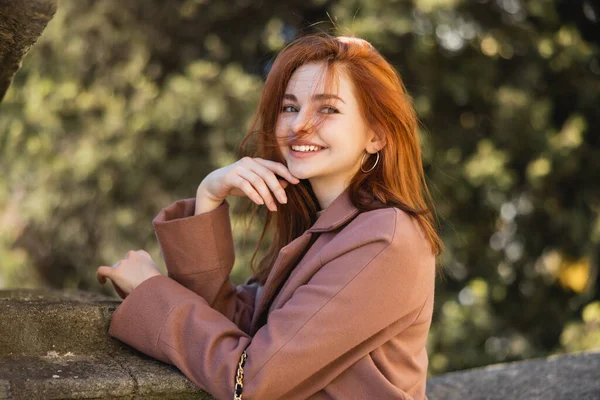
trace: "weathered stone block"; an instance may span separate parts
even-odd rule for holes
[[[29,290],[21,289],[13,291],[0,291],[0,304],[3,318],[0,319],[0,357],[15,355],[45,355],[50,351],[79,354],[107,353],[117,351],[121,346],[107,334],[111,314],[121,302],[105,297],[91,295],[83,292]]]
[[[110,337],[108,331],[112,315],[121,301],[87,292],[26,289],[0,291],[0,350],[0,399],[23,400],[72,399],[133,399],[137,398],[174,400],[185,399],[212,400],[212,396],[200,389],[174,366],[163,363],[133,349]]]
[[[427,385],[427,394],[430,400],[503,400],[507,399],[572,400],[600,400],[600,350],[593,352],[559,355],[550,357],[495,365],[447,374],[429,379]]]
[[[85,292],[21,289],[0,291],[0,370],[0,399],[108,399],[189,399],[212,400],[212,396],[200,389],[174,366],[163,363],[135,350],[110,337],[108,331],[112,314],[118,307],[121,301]],[[600,350],[583,353],[560,355],[547,358],[495,365],[447,374],[429,379],[427,385],[428,400],[521,399],[560,400],[566,399],[591,400],[600,399]]]

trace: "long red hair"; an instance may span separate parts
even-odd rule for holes
[[[304,63],[325,63],[327,78],[326,88],[330,87],[336,72],[341,70],[351,79],[362,116],[366,122],[377,135],[385,138],[385,145],[380,151],[380,160],[372,171],[365,173],[360,171],[352,178],[348,190],[351,201],[361,212],[379,208],[371,204],[375,197],[387,205],[399,208],[418,220],[436,257],[443,251],[443,244],[436,230],[436,222],[433,204],[425,179],[418,134],[418,119],[410,97],[398,73],[379,53],[372,45],[363,39],[319,33],[300,37],[289,43],[278,54],[267,77],[257,109],[248,131],[239,148],[239,156],[258,157],[286,164],[280,150],[281,138],[277,139],[275,131],[278,118],[282,107],[284,94],[292,74]],[[299,184],[291,184],[286,188],[287,204],[278,204],[278,212],[266,214],[263,231],[250,263],[252,272],[257,275],[260,283],[264,284],[281,248],[308,230],[316,221],[319,204],[308,180],[303,178]],[[269,230],[273,231],[272,242],[256,268],[255,259],[265,236]],[[375,162],[369,157],[364,168],[368,170]],[[252,220],[259,207],[251,202],[254,207]]]

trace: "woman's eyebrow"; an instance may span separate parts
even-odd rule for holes
[[[323,94],[316,94],[311,97],[315,100],[323,100],[333,98],[339,99],[341,101],[345,104],[345,101],[340,97],[336,95],[332,94],[327,94],[321,93]],[[292,94],[287,93],[283,95],[283,99],[284,99],[297,102],[297,100],[296,96]]]

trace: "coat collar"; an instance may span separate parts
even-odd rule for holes
[[[348,188],[346,188],[324,211],[314,224],[308,231],[311,232],[327,232],[338,228],[346,223],[358,214],[359,210],[355,207],[350,198]]]

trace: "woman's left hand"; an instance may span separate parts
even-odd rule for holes
[[[119,296],[123,299],[128,295],[140,284],[144,281],[156,275],[162,275],[149,253],[144,250],[140,250],[136,251],[130,250],[123,259],[114,264],[112,267],[106,266],[100,266],[97,271],[97,279],[102,284],[106,284],[106,278],[111,280]]]

